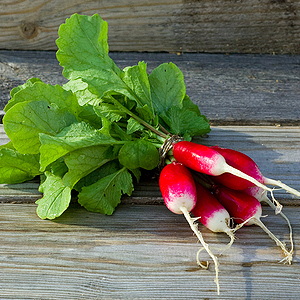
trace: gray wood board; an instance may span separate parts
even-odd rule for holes
[[[282,258],[281,251],[259,227],[254,226],[241,228],[236,234],[237,238],[231,249],[219,256],[221,294],[218,298],[216,291],[214,267],[211,263],[209,270],[200,269],[196,263],[196,254],[200,246],[182,215],[174,215],[165,206],[129,205],[121,205],[112,216],[107,216],[88,212],[81,208],[74,206],[62,216],[54,221],[40,220],[35,214],[35,206],[31,204],[0,204],[1,229],[0,234],[0,299],[299,299],[300,289],[299,268],[299,208],[285,208],[285,212],[294,226],[294,236],[296,251],[293,265],[285,265],[279,262]],[[269,215],[262,220],[270,230],[289,245],[287,226],[283,219],[274,215],[270,209],[264,207],[264,213]],[[225,246],[228,241],[227,235],[211,233],[201,225],[200,229],[206,242],[213,248]],[[199,259],[211,261],[208,255],[202,251]]]
[[[299,37],[299,13],[300,1],[268,0],[229,1],[161,0],[116,0],[112,1],[82,0],[49,0],[19,1],[1,0],[0,5],[0,49],[43,50],[52,50],[56,49],[55,41],[58,36],[58,29],[61,24],[74,13],[92,15],[98,12],[109,25],[108,39],[111,49],[115,51],[144,51],[242,53],[281,53],[300,54]]]
[[[281,124],[286,125],[300,125],[300,115],[299,103],[300,95],[299,82],[300,74],[300,56],[249,55],[233,55],[188,53],[180,55],[165,53],[124,53],[113,52],[109,54],[120,68],[136,64],[143,59],[148,65],[149,72],[162,63],[171,61],[178,65],[184,74],[187,88],[187,93],[200,108],[201,112],[209,118],[212,124],[259,125]],[[62,70],[57,61],[54,52],[24,51],[0,51],[0,110],[3,109],[9,98],[9,93],[12,88],[21,84],[31,77],[38,77],[47,83],[56,84],[61,84],[67,81],[61,74]]]
[[[283,182],[300,191],[300,178],[299,174],[300,166],[300,127],[279,127],[263,126],[259,127],[241,126],[220,126],[213,127],[207,138],[196,138],[195,142],[202,143],[208,145],[217,145],[237,150],[242,152],[248,155],[256,162],[264,176],[283,181]],[[20,184],[8,185],[4,184],[0,185],[0,201],[5,202],[34,202],[42,196],[38,191],[38,181],[34,180]],[[151,204],[162,203],[161,194],[158,185],[158,177],[152,179],[146,172],[140,183],[135,185],[135,190],[131,197],[124,197],[122,201],[126,203]],[[289,194],[282,190],[275,191],[275,197],[285,205],[299,205],[299,199],[295,196]],[[0,144],[5,144],[8,140],[3,130],[3,126],[0,126]]]

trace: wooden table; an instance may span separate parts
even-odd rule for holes
[[[55,42],[58,26],[74,13],[89,15],[96,13],[100,14],[109,24],[109,42],[111,51],[147,51],[227,53],[253,53],[300,54],[299,39],[299,30],[300,20],[299,16],[300,0],[258,0],[236,1],[222,1],[208,0],[204,1],[186,0],[118,0],[109,1],[85,0],[32,0],[20,0],[16,1],[2,0],[0,4],[0,33],[1,49],[42,50],[56,50]]]
[[[61,217],[53,221],[39,219],[36,215],[34,201],[41,197],[36,180],[16,185],[0,185],[0,299],[299,299],[300,287],[299,247],[300,241],[300,200],[282,191],[275,191],[276,198],[284,205],[283,211],[291,221],[294,232],[295,253],[293,265],[281,264],[282,254],[280,250],[259,227],[244,227],[237,232],[235,241],[231,249],[219,256],[221,296],[217,296],[213,263],[207,271],[196,265],[196,254],[200,246],[182,215],[172,214],[163,204],[156,178],[142,180],[131,197],[124,197],[123,202],[112,216],[107,216],[88,212],[74,203]],[[300,191],[300,137],[299,82],[300,56],[183,54],[179,56],[166,53],[111,53],[112,57],[120,67],[136,64],[140,60],[146,60],[150,70],[162,62],[173,61],[183,70],[187,85],[187,92],[212,122],[212,130],[208,137],[194,139],[200,143],[210,145],[214,144],[239,150],[251,156],[258,164],[265,176],[278,179]],[[9,89],[36,75],[46,82],[54,84],[64,82],[54,52],[44,52],[0,51],[1,110],[9,98]],[[262,210],[266,217],[262,219],[269,229],[289,246],[288,229],[286,222],[265,205]],[[228,242],[228,237],[222,234],[215,234],[200,226],[205,241],[214,247],[220,247]],[[8,140],[1,126],[0,143],[4,145]],[[207,254],[201,252],[201,260],[210,260]]]

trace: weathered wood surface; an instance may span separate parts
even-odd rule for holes
[[[160,64],[171,61],[178,65],[184,74],[187,88],[187,93],[205,115],[211,120],[212,124],[255,125],[272,125],[276,124],[287,125],[300,125],[300,111],[299,107],[300,91],[299,87],[300,75],[300,56],[246,55],[218,55],[189,53],[181,55],[162,53],[110,53],[111,56],[120,68],[136,64],[143,59],[148,65],[149,72]],[[12,88],[21,84],[31,77],[38,77],[47,83],[56,84],[61,84],[67,81],[61,74],[62,70],[57,61],[54,52],[24,51],[0,51],[0,110],[3,109],[9,98],[9,93]]]
[[[0,299],[299,299],[300,289],[300,270],[298,250],[292,265],[279,264],[282,257],[281,251],[260,228],[254,226],[240,229],[236,234],[237,239],[230,250],[219,257],[221,296],[217,296],[214,281],[214,267],[211,263],[209,270],[203,270],[197,267],[196,254],[200,246],[182,215],[176,215],[168,211],[164,206],[130,205],[121,205],[111,217],[88,212],[81,208],[75,206],[55,221],[42,221],[35,216],[35,205],[0,204],[1,229],[0,234]],[[284,221],[266,207],[263,212],[269,216],[262,220],[277,236],[288,244],[288,229]],[[214,247],[224,246],[229,240],[225,235],[212,233],[200,226],[205,240]],[[299,246],[299,209],[286,207],[285,211],[294,226],[295,242]],[[203,251],[199,259],[211,260]]]
[[[207,138],[196,138],[194,141],[208,145],[217,145],[238,150],[250,156],[258,165],[265,176],[279,180],[300,191],[300,177],[299,173],[300,167],[300,127],[273,127],[269,126],[261,127],[239,126],[220,126],[213,127]],[[5,202],[34,202],[42,196],[38,191],[38,180],[34,180],[22,184],[6,185],[4,184],[0,185],[0,201]],[[152,180],[147,177],[138,184],[132,196],[124,198],[122,202],[131,203],[145,204],[162,203],[161,194],[159,190],[157,177]],[[300,205],[300,199],[281,190],[275,191],[276,199],[281,201],[283,205]],[[8,140],[1,124],[0,129],[0,144],[5,144]]]
[[[0,49],[47,50],[56,49],[55,41],[59,25],[74,13],[92,15],[98,12],[109,24],[109,42],[112,51],[156,51],[179,52],[206,52],[229,53],[279,53],[300,54],[300,46],[299,41],[300,35],[299,28],[300,24],[299,13],[300,1],[292,0],[288,1],[274,0],[223,1],[165,0],[154,1],[144,0],[89,1],[77,0],[73,1],[63,0],[50,0],[46,1],[38,0],[23,0],[19,1],[4,0],[0,1]]]
[[[219,257],[221,296],[217,296],[214,281],[215,275],[213,265],[207,270],[199,269],[196,263],[196,254],[200,246],[183,217],[169,212],[162,202],[157,180],[147,178],[137,185],[132,197],[122,198],[123,202],[112,216],[107,216],[88,212],[74,203],[61,217],[54,221],[40,220],[35,213],[36,206],[33,202],[40,198],[37,180],[17,185],[0,185],[0,299],[295,299],[299,299],[300,289],[299,249],[300,235],[300,200],[282,191],[275,191],[276,198],[284,205],[284,212],[290,220],[294,229],[295,255],[293,266],[278,263],[282,257],[281,251],[259,227],[243,228],[237,232],[237,238],[232,248]],[[214,144],[239,150],[247,154],[255,160],[266,177],[279,179],[300,191],[300,148],[299,75],[300,57],[277,56],[185,54],[181,55],[161,53],[110,53],[120,67],[136,64],[140,60],[146,60],[150,70],[162,62],[173,61],[183,70],[187,84],[187,92],[204,113],[216,124],[207,138],[197,138],[195,141],[210,145]],[[36,75],[50,84],[61,84],[65,81],[53,52],[0,51],[0,74],[2,109],[9,98],[9,90]],[[262,220],[279,238],[289,244],[287,223],[264,205],[263,213],[268,216]],[[228,237],[221,234],[214,234],[200,226],[206,241],[217,248],[228,243]],[[9,140],[0,125],[0,144],[4,144]],[[200,259],[210,259],[203,251]],[[273,124],[281,124],[294,126],[269,126]],[[242,124],[267,126],[237,126]],[[223,126],[219,124],[233,124],[236,126]]]

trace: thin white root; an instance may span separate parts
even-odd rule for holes
[[[246,220],[242,223],[235,226],[237,227],[233,228],[233,232],[235,232],[241,228],[252,219],[254,224],[259,226],[269,235],[271,239],[273,239],[278,246],[283,250],[285,256],[280,262],[288,263],[291,264],[293,258],[294,244],[293,245],[292,229],[291,225],[287,217],[281,212],[280,211],[281,216],[286,220],[290,229],[290,237],[291,249],[289,252],[286,248],[286,245],[279,240],[260,220],[254,217],[251,217]],[[276,207],[267,196],[263,198],[263,201],[267,202],[273,209],[277,208]]]
[[[203,246],[197,253],[197,263],[200,267],[204,269],[208,269],[209,265],[209,263],[210,262],[206,261],[206,265],[205,265],[200,261],[198,255],[199,257],[199,252],[200,252],[205,249],[204,248]]]
[[[292,227],[289,220],[283,212],[280,212],[280,214],[286,221],[288,225],[290,233],[289,234],[290,241],[291,247],[290,252],[292,255],[294,251],[293,234]],[[264,195],[262,199],[260,200],[266,202],[271,208],[276,209],[276,207],[272,202],[267,196],[268,195]]]
[[[278,180],[276,180],[264,177],[266,178],[264,178],[265,180],[265,184],[268,184],[281,187],[282,188],[291,194],[295,195],[296,196],[300,197],[300,192],[292,188]]]
[[[191,228],[201,243],[204,248],[213,260],[215,265],[215,274],[216,272],[215,280],[214,280],[217,286],[217,291],[218,295],[220,295],[219,278],[218,280],[219,267],[218,269],[219,264],[217,258],[211,251],[208,245],[204,240],[201,233],[198,229],[198,227],[196,223],[195,224],[189,213],[187,209],[184,206],[179,209],[183,212],[183,213],[185,217]]]
[[[274,210],[275,208],[275,214],[277,214],[281,213],[282,209],[283,206],[275,199],[273,192],[273,191],[272,189],[271,194],[272,200],[275,207]],[[276,203],[276,207],[275,205]]]
[[[234,231],[232,229],[228,229],[225,233],[230,237],[230,241],[226,246],[224,249],[224,251],[230,248],[235,240],[235,238]]]
[[[225,251],[229,249],[232,245],[235,240],[235,237],[233,233],[234,232],[233,229],[229,229],[229,230],[225,232],[230,238],[230,242],[224,247],[213,247],[214,251],[218,251],[220,255]],[[205,248],[203,247],[199,249],[197,253],[197,262],[200,267],[205,269],[206,267],[203,266],[199,259],[199,256],[200,252],[204,250]]]
[[[260,187],[265,190],[270,192],[272,196],[272,200],[276,203],[277,208],[276,210],[276,214],[280,213],[282,206],[275,198],[273,194],[273,189],[270,188],[261,183],[254,178],[235,168],[230,166],[231,165],[226,165],[225,169],[224,171],[232,174],[249,181],[256,185],[256,186]]]
[[[290,265],[291,263],[293,258],[293,254],[292,252],[287,250],[286,247],[286,245],[279,240],[263,223],[262,221],[256,218],[253,218],[253,220],[254,224],[259,226],[268,234],[270,238],[274,240],[277,245],[281,248],[285,256],[285,258],[279,262],[288,262]]]
[[[249,217],[248,219],[241,223],[236,225],[233,229],[233,232],[235,232],[241,228],[247,223],[251,220],[255,218],[253,217]]]

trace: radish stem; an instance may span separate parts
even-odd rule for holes
[[[160,123],[159,125],[159,129],[164,133],[169,136],[172,134],[166,130],[168,129],[164,128]]]
[[[201,233],[198,229],[198,226],[191,217],[186,207],[182,206],[181,205],[180,209],[184,215],[192,230],[195,234],[201,243],[202,245],[213,260],[215,265],[215,269],[216,275],[215,280],[214,280],[217,286],[217,292],[219,296],[220,294],[220,290],[219,286],[218,273],[219,271],[218,266],[219,264],[217,258],[211,251],[208,245],[204,240]]]
[[[156,134],[157,135],[165,139],[168,137],[165,133],[159,131],[152,126],[148,123],[133,113],[119,102],[119,101],[112,96],[109,96],[109,99],[113,101],[116,105],[117,106],[134,119],[139,123]],[[161,125],[161,129],[163,128]],[[165,128],[164,130],[166,131]]]

